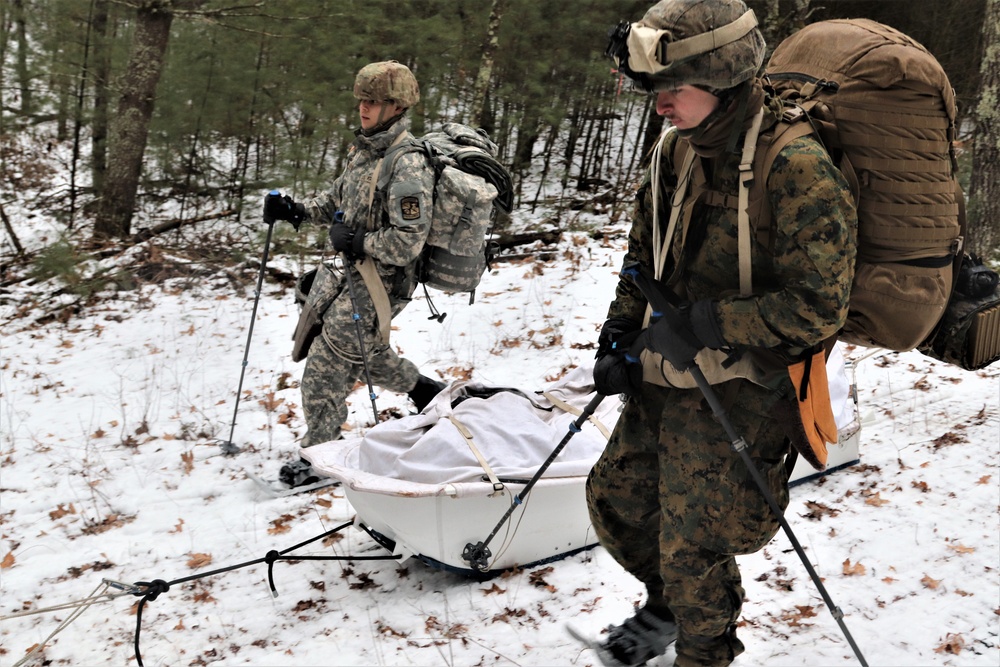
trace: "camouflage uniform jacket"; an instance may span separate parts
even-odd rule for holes
[[[846,320],[856,252],[856,211],[846,182],[821,145],[812,136],[791,141],[776,157],[766,184],[771,213],[770,249],[762,244],[758,234],[752,234],[753,294],[740,297],[737,242],[737,210],[696,203],[683,250],[680,233],[675,234],[662,279],[668,279],[679,263],[680,273],[670,279],[679,295],[692,302],[703,299],[715,300],[720,333],[728,347],[750,349],[756,359],[788,360],[836,334]],[[635,263],[654,269],[651,189],[648,174],[639,191],[624,264]],[[739,155],[725,154],[703,162],[709,189],[736,195]],[[624,317],[642,323],[648,303],[631,280],[620,280],[615,298],[609,309],[609,317]],[[676,183],[672,141],[662,152],[660,216],[669,215],[671,193]]]
[[[430,227],[433,201],[434,173],[421,153],[405,153],[392,162],[380,163],[388,149],[397,141],[409,138],[409,121],[404,116],[383,132],[367,137],[359,133],[349,150],[347,167],[324,195],[311,202],[308,210],[311,220],[323,225],[332,224],[334,212],[342,210],[346,224],[367,232],[364,241],[364,254],[374,259],[390,298],[408,298],[416,285],[416,262],[426,242]],[[394,169],[386,192],[376,192],[370,216],[371,183],[377,169]]]

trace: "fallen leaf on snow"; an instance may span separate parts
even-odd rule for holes
[[[959,544],[949,544],[948,547],[958,553],[963,554],[973,553],[977,550],[973,547],[967,547],[963,545]]]
[[[890,503],[890,500],[881,499],[880,492],[875,492],[871,497],[866,498],[865,503],[868,505],[879,507]]]
[[[846,576],[857,576],[866,574],[866,567],[859,563],[851,564],[850,558],[843,562],[843,574]]]
[[[212,557],[210,554],[198,553],[191,553],[187,565],[190,569],[195,569],[209,565],[212,561]]]
[[[15,559],[12,551],[6,555],[0,563],[0,569],[7,569],[13,566],[15,562]]]
[[[818,520],[825,516],[836,517],[840,512],[840,510],[831,507],[814,501],[807,501],[805,504],[806,508],[810,510],[807,514],[803,515],[803,518]]]
[[[965,642],[962,636],[952,633],[948,633],[943,643],[935,649],[935,652],[940,653],[959,654],[965,647]]]
[[[942,580],[936,580],[925,574],[921,581],[924,587],[931,589],[937,589],[940,585]]]
[[[507,591],[505,589],[501,589],[495,582],[489,589],[485,589],[482,591],[484,595],[495,594],[501,594]]]
[[[61,502],[57,507],[57,509],[49,512],[50,519],[57,520],[67,515],[76,514],[76,511],[74,506],[71,502],[67,508]]]
[[[193,461],[194,459],[193,452],[189,451],[190,452],[184,452],[180,454],[183,464],[183,470],[185,475],[189,475],[193,469]]]

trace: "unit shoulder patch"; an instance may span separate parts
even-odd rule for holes
[[[415,220],[420,218],[421,214],[419,197],[413,196],[409,196],[401,199],[400,204],[401,215],[404,220]]]

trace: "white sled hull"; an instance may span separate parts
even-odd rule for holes
[[[476,546],[488,538],[524,487],[524,483],[506,482],[498,493],[489,482],[424,484],[378,476],[354,469],[349,464],[351,450],[358,446],[357,442],[337,441],[302,450],[302,455],[311,461],[317,470],[340,481],[348,500],[356,512],[358,521],[394,543],[394,552],[405,557],[415,556],[435,566],[478,576],[557,559],[596,545],[597,540],[590,522],[584,494],[585,476],[540,479],[510,515],[487,545],[490,552],[484,572],[462,557],[468,545]]]

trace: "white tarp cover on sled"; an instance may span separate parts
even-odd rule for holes
[[[498,478],[529,479],[567,433],[570,425],[593,397],[594,388],[590,368],[577,368],[543,393],[500,390],[466,382],[454,383],[441,392],[421,413],[377,425],[365,435],[358,449],[358,468],[372,474],[415,482],[432,483],[481,481],[485,470],[460,429],[464,427],[471,436],[471,441]],[[587,422],[547,469],[545,477],[565,477],[586,476],[606,444],[606,439],[594,424]],[[619,401],[613,397],[602,402],[595,417],[610,430],[618,416]],[[571,405],[578,412],[568,413],[548,398]]]
[[[534,475],[594,395],[591,365],[578,367],[546,389],[544,393],[575,408],[575,415],[558,408],[541,392],[522,390],[507,391],[474,383],[456,382],[446,388],[420,413],[375,425],[359,440],[349,440],[350,445],[327,443],[300,451],[321,472],[341,476],[346,468],[383,479],[378,487],[397,487],[393,481],[432,485],[482,482],[486,471],[452,417],[468,430],[473,444],[497,478],[527,479]],[[606,446],[606,438],[594,424],[587,422],[546,470],[545,478],[585,477]],[[857,409],[851,397],[844,358],[838,345],[827,361],[831,400],[838,428],[842,435],[858,431]],[[607,397],[593,416],[609,431],[613,429],[621,411],[618,397]],[[419,494],[440,493],[424,488]]]

